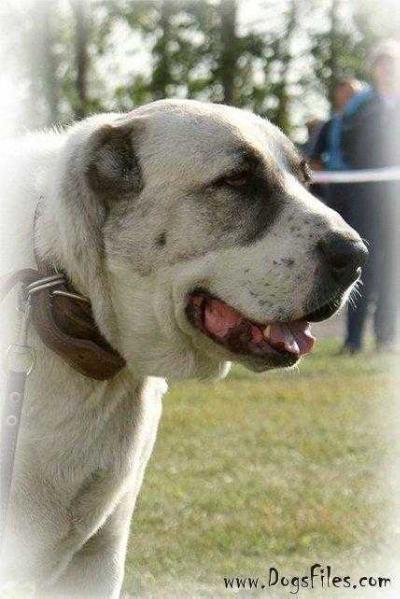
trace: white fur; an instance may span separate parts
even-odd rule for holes
[[[118,597],[121,586],[130,518],[156,434],[166,384],[163,377],[217,376],[226,374],[230,355],[191,327],[184,312],[187,291],[205,282],[211,291],[258,322],[299,315],[315,281],[315,261],[311,249],[317,238],[333,228],[347,228],[338,216],[315,200],[288,170],[285,138],[275,127],[249,113],[221,106],[179,101],[154,103],[129,115],[99,115],[63,131],[37,135],[3,147],[1,179],[1,273],[34,266],[32,218],[39,200],[44,206],[35,236],[41,255],[66,269],[77,289],[90,297],[99,328],[127,360],[127,367],[111,381],[97,383],[78,374],[42,344],[32,329],[29,342],[36,350],[36,366],[29,380],[16,464],[5,553],[1,565],[2,580],[36,584],[40,596],[74,596]],[[190,189],[212,179],[231,164],[228,149],[235,143],[247,143],[263,155],[266,163],[281,173],[292,199],[265,236],[244,247],[235,243],[235,230],[224,234],[208,233],[211,225],[203,208],[188,198]],[[142,133],[133,136],[146,182],[143,192],[123,209],[102,231],[105,253],[100,257],[92,228],[81,208],[89,203],[101,212],[86,185],[84,169],[92,134],[106,123],[143,122]],[[17,322],[15,291],[1,305],[2,349],[15,339]],[[168,232],[168,248],[156,252],[150,242],[162,227]],[[288,231],[293,218],[307,234],[297,237]],[[282,268],[281,257],[296,259],[294,269]],[[105,160],[102,169],[114,167]],[[315,222],[323,223],[316,233]],[[256,298],[265,298],[263,306]]]

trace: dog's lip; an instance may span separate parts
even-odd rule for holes
[[[311,323],[320,322],[328,319],[336,313],[340,307],[342,303],[342,295],[337,295],[331,300],[320,305],[316,308],[309,312],[304,316],[304,319]]]
[[[232,354],[240,355],[246,358],[253,358],[258,361],[272,358],[276,365],[290,365],[295,363],[301,356],[310,352],[314,344],[315,339],[310,332],[309,323],[303,319],[299,319],[288,321],[266,321],[261,323],[251,319],[219,298],[202,288],[198,288],[188,293],[185,312],[191,325],[216,343],[222,346]]]

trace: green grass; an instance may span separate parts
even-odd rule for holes
[[[148,468],[133,523],[127,562],[125,589],[130,596],[139,597],[223,597],[223,576],[246,575],[262,576],[272,564],[293,575],[300,573],[315,561],[326,561],[340,568],[347,567],[347,574],[357,567],[367,566],[382,551],[391,551],[390,524],[387,514],[392,505],[388,478],[385,474],[398,450],[395,438],[393,394],[389,390],[394,382],[387,356],[370,352],[356,357],[337,356],[337,341],[325,341],[312,357],[305,359],[298,370],[255,375],[237,366],[226,380],[214,383],[187,382],[173,385],[164,402],[164,412],[156,447]]]

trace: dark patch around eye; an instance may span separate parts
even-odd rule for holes
[[[207,203],[213,216],[210,220],[210,226],[212,230],[236,235],[237,242],[245,246],[254,243],[263,237],[273,225],[289,199],[285,186],[283,175],[274,164],[267,164],[262,156],[241,152],[237,158],[236,165],[205,184],[196,190],[198,199],[195,203],[203,206]],[[233,188],[225,183],[226,177],[237,176],[245,172],[249,176],[246,184]],[[297,160],[297,168],[299,168],[299,160]]]
[[[229,181],[233,182],[232,187],[235,187],[235,182],[239,183],[239,187],[246,185],[247,183],[251,183],[253,177],[263,165],[263,159],[260,153],[250,146],[248,147],[242,146],[244,147],[235,148],[232,152],[232,158],[236,164],[224,173],[222,173],[209,184],[215,187],[229,186]],[[243,182],[239,181],[243,178]]]

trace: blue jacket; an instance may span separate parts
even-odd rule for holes
[[[342,156],[351,169],[364,169],[400,165],[400,98],[393,98],[389,101],[378,94],[374,88],[370,87],[368,89],[354,96],[349,102],[344,111],[342,121],[341,144]]]
[[[313,152],[312,158],[319,159],[323,161],[325,168],[329,171],[351,170],[351,163],[345,157],[342,145],[343,127],[343,122],[348,122],[357,112],[362,105],[370,99],[374,92],[370,86],[367,89],[355,95],[350,99],[345,108],[343,114],[334,114],[330,120],[323,126],[321,130]]]

